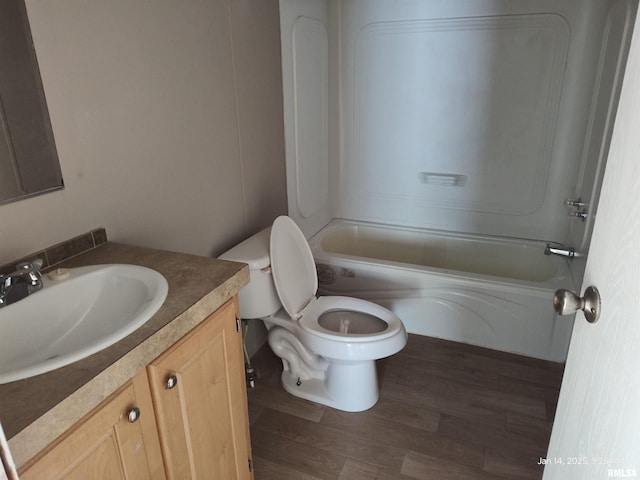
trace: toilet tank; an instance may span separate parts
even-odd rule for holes
[[[245,263],[249,265],[250,273],[250,283],[241,289],[239,293],[240,311],[241,318],[246,319],[261,318],[273,314],[281,308],[281,304],[272,277],[270,265],[270,236],[271,226],[253,235],[221,255],[220,259]]]

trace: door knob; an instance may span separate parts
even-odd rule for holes
[[[167,376],[165,383],[165,388],[168,389],[172,389],[177,385],[178,381],[177,376],[174,374]]]
[[[578,310],[582,310],[586,319],[590,323],[595,323],[599,318],[601,306],[601,299],[597,288],[593,286],[588,286],[582,298],[570,291],[565,289],[560,289],[556,291],[553,299],[554,309],[560,315],[568,315],[574,313]]]
[[[126,412],[128,422],[131,423],[135,423],[140,417],[141,413],[139,408],[135,407],[134,407],[129,410]]]

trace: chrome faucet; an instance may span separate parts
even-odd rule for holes
[[[6,275],[0,275],[0,307],[16,302],[41,289],[43,285],[41,271],[43,260],[38,258],[30,262],[24,262],[16,265],[16,271]]]
[[[551,255],[551,254],[568,257],[570,259],[583,256],[583,254],[575,251],[573,248],[566,248],[561,246],[557,247],[553,247],[547,242],[544,254],[547,255]]]

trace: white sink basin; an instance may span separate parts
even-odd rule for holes
[[[86,357],[114,344],[141,326],[153,316],[164,302],[168,291],[167,281],[161,274],[148,268],[132,265],[111,264],[76,268],[71,270],[68,278],[61,280],[50,280],[45,273],[43,280],[44,288],[24,299],[4,307],[0,308],[0,384],[6,383],[30,377],[56,369]]]

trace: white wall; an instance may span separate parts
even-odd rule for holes
[[[0,264],[104,225],[110,240],[204,255],[217,255],[243,238],[269,224],[276,215],[286,212],[278,0],[139,0],[133,1],[69,0],[26,0],[27,7],[66,189],[0,207]]]

